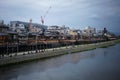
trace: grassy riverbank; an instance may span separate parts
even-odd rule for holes
[[[116,45],[114,44],[120,43],[120,38],[119,40],[115,40],[111,41],[103,42],[91,44],[79,45],[70,46],[57,48],[54,48],[54,51],[53,49],[49,50],[47,50],[44,52],[36,53],[32,54],[18,55],[19,56],[5,57],[0,59],[0,66],[3,66],[11,64],[16,64],[24,62],[28,62],[29,60],[29,62],[34,60],[47,58],[55,56],[63,55],[66,54],[79,52],[84,51],[90,50],[98,48],[105,48],[109,46]]]

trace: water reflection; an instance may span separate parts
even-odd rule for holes
[[[120,44],[118,44],[118,45],[107,48],[99,48],[95,50],[88,51],[77,53],[64,55],[52,58],[41,60],[31,62],[27,63],[25,63],[17,65],[10,66],[2,68],[0,68],[0,80],[112,80],[120,77],[116,75],[120,75],[120,66],[119,62],[120,58],[120,54],[117,52],[120,52]],[[110,75],[110,79],[109,77]]]
[[[104,56],[105,58],[108,54],[108,52],[106,51],[104,51]]]
[[[77,64],[80,60],[80,55],[74,54],[72,57],[71,61],[73,62],[71,63]]]

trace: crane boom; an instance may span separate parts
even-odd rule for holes
[[[44,16],[41,16],[41,23],[44,24],[44,20],[47,15],[49,12],[51,8],[51,5],[46,12]]]
[[[44,19],[46,17],[49,12],[51,8],[51,5],[46,12],[44,16]]]

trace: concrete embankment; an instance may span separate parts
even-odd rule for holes
[[[93,44],[79,45],[70,46],[57,48],[51,49],[45,50],[47,51],[36,53],[26,54],[22,54],[15,56],[8,57],[10,56],[8,56],[0,59],[0,66],[2,66],[10,64],[15,64],[23,62],[30,61],[43,58],[51,57],[65,54],[74,53],[84,51],[93,49],[98,48],[102,48],[117,44],[118,43],[120,43],[120,39],[118,40],[110,41],[97,43]]]

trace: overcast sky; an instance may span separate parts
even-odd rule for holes
[[[9,21],[13,21],[15,20],[28,22],[31,17],[34,23],[41,23],[40,17],[44,15],[50,6],[51,6],[51,10],[50,8],[49,12],[45,18],[45,24],[48,25],[57,25],[62,26],[60,25],[65,25],[71,28],[78,29],[82,29],[87,26],[92,26],[98,28],[96,29],[101,29],[105,27],[111,31],[116,32],[120,32],[120,0],[0,0],[0,19],[3,19],[7,24]]]

